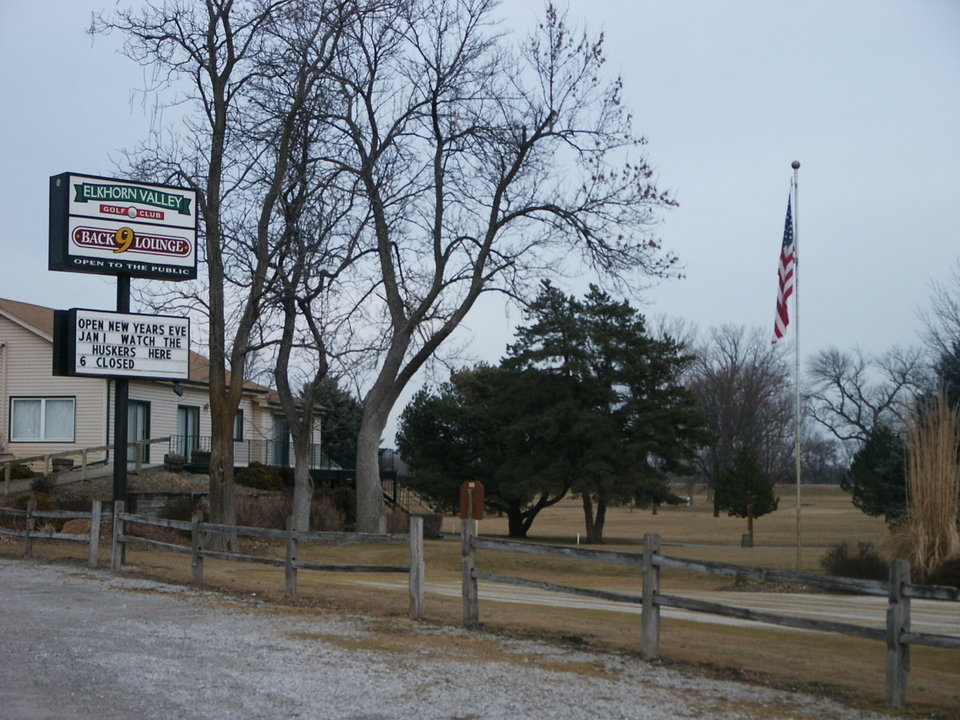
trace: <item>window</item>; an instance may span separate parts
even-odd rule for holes
[[[149,439],[150,433],[150,403],[145,401],[129,400],[128,405],[127,438],[129,442],[141,441]],[[150,445],[141,445],[140,450],[140,461],[144,463],[149,462]],[[127,462],[137,462],[136,446],[128,446]]]
[[[238,409],[235,416],[234,431],[233,436],[234,441],[243,441],[243,424],[244,414],[242,409]]]
[[[11,441],[16,442],[36,441],[45,442],[59,441],[74,442],[75,398],[11,398],[10,423],[11,433]]]
[[[272,464],[278,466],[289,466],[290,462],[290,452],[289,450],[290,438],[289,424],[285,415],[273,415],[273,443]]]
[[[200,411],[199,407],[187,406],[178,406],[178,453],[190,461],[193,451],[199,448],[199,419]]]

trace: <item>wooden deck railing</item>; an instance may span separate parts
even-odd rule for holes
[[[89,456],[103,454],[105,458],[96,460],[98,464],[106,461],[107,454],[114,450],[114,444],[62,451],[35,456],[11,458],[0,460],[0,464],[3,468],[4,482],[4,494],[9,496],[12,466],[17,464],[44,463],[43,475],[50,475],[52,461],[57,458],[66,458],[79,455],[81,460],[79,469],[81,473],[81,480],[86,480]],[[170,443],[170,436],[163,436],[144,440],[132,441],[127,444],[127,448],[135,448],[135,464],[137,473],[141,470],[143,454],[142,449],[156,443]]]

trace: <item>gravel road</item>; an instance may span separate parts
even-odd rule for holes
[[[617,655],[575,651],[554,645],[395,619],[371,618],[285,608],[149,581],[67,566],[0,560],[0,720],[116,720],[138,717],[147,720],[239,720],[295,718],[361,720],[471,720],[513,718],[572,720],[700,718],[879,719],[889,716],[853,710],[819,698],[732,682],[703,679]]]

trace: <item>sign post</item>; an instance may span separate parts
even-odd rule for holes
[[[129,380],[125,377],[116,377],[114,388],[114,459],[112,493],[113,500],[126,500],[127,492],[127,459],[129,396]],[[129,313],[130,275],[122,275],[117,277],[117,312]]]

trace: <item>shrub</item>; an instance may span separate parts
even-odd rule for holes
[[[857,553],[852,555],[852,549],[848,543],[844,542],[836,545],[825,553],[820,560],[820,566],[831,575],[852,578],[879,580],[883,581],[889,579],[889,563],[871,542],[857,542]]]
[[[249,466],[236,473],[235,482],[240,485],[271,492],[282,491],[284,487],[284,480],[280,468],[268,466],[253,461]]]
[[[346,525],[343,514],[338,510],[330,493],[322,493],[315,496],[311,502],[310,521],[311,529],[317,531],[336,532],[345,530]]]
[[[270,497],[258,497],[247,495],[238,495],[236,499],[236,510],[237,524],[241,526],[257,527],[273,529],[286,529],[286,519],[290,516],[292,502],[290,497],[285,495]]]
[[[15,463],[11,465],[11,480],[28,479],[34,477],[34,473],[27,465],[20,463]]]
[[[31,490],[38,495],[49,495],[55,488],[55,484],[51,476],[45,476],[41,474],[36,476],[31,483]]]
[[[195,510],[199,504],[199,498],[194,498],[187,495],[182,497],[178,497],[169,502],[158,514],[159,518],[183,521],[191,521]]]
[[[55,500],[58,509],[62,510],[80,512],[90,512],[91,508],[91,500],[79,497],[56,497]],[[106,509],[102,510],[106,515]]]
[[[342,516],[346,525],[352,528],[356,523],[356,495],[354,489],[349,487],[340,487],[332,490],[332,499],[335,506]]]
[[[386,532],[390,534],[399,534],[408,532],[410,520],[408,515],[404,512],[396,508],[387,508],[386,525]]]
[[[927,577],[927,583],[933,585],[944,585],[960,587],[960,558],[953,558],[944,562]]]

